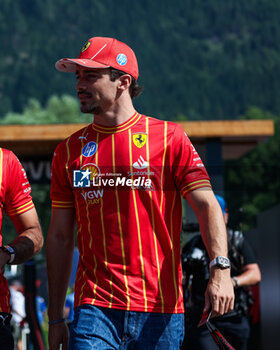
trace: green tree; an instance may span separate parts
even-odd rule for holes
[[[135,51],[139,61],[140,75],[139,81],[145,88],[144,93],[135,100],[137,109],[145,114],[171,120],[180,114],[187,115],[189,119],[233,119],[245,113],[249,106],[255,106],[280,116],[280,100],[277,95],[280,88],[280,2],[273,0],[230,0],[224,1],[178,0],[175,7],[169,0],[123,1],[119,3],[109,0],[95,0],[90,3],[74,0],[70,4],[65,0],[2,0],[0,12],[0,29],[1,41],[0,64],[0,118],[10,112],[21,113],[31,96],[44,106],[51,95],[74,94],[74,74],[63,74],[55,71],[54,64],[60,57],[77,57],[84,42],[91,36],[112,36],[129,44]]]
[[[52,95],[48,100],[45,108],[42,107],[39,101],[34,98],[30,98],[27,104],[24,108],[22,113],[9,112],[4,118],[0,119],[0,124],[50,124],[61,123],[65,124],[70,123],[88,123],[92,122],[92,115],[88,114],[82,114],[79,109],[79,105],[77,99],[71,96],[65,95],[59,97],[56,95]]]
[[[256,119],[265,118],[274,120],[275,130],[275,134],[264,143],[261,144],[248,154],[244,156],[240,159],[235,161],[229,161],[226,163],[225,180],[225,185],[227,196],[227,200],[230,206],[231,216],[231,225],[237,227],[241,220],[244,230],[255,226],[257,214],[279,203],[280,193],[280,117],[272,115],[270,112],[266,112],[252,106],[242,118],[251,119]],[[240,218],[239,208],[242,208],[242,217]]]

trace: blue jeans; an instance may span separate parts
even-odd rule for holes
[[[69,350],[107,350],[111,349],[120,350],[176,350],[180,348],[184,337],[184,314],[165,314],[157,313],[135,312],[98,307],[91,305],[85,304],[76,308],[70,331],[70,341]]]

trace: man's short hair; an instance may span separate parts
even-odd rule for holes
[[[131,98],[132,99],[136,97],[142,93],[143,89],[143,87],[139,85],[138,84],[134,77],[131,76],[132,80],[131,84],[129,88],[129,91]],[[112,81],[114,81],[122,75],[129,74],[122,71],[110,67],[110,80]]]

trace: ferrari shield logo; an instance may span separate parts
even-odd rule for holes
[[[141,148],[146,144],[147,138],[147,134],[143,133],[136,133],[138,134],[133,134],[133,142],[136,147]]]

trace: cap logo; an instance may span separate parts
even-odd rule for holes
[[[118,53],[117,59],[117,63],[122,66],[126,65],[127,61],[127,58],[125,54],[120,53],[119,55]]]
[[[82,48],[81,52],[82,52],[86,51],[91,44],[91,42],[87,42],[87,44],[86,42]]]

